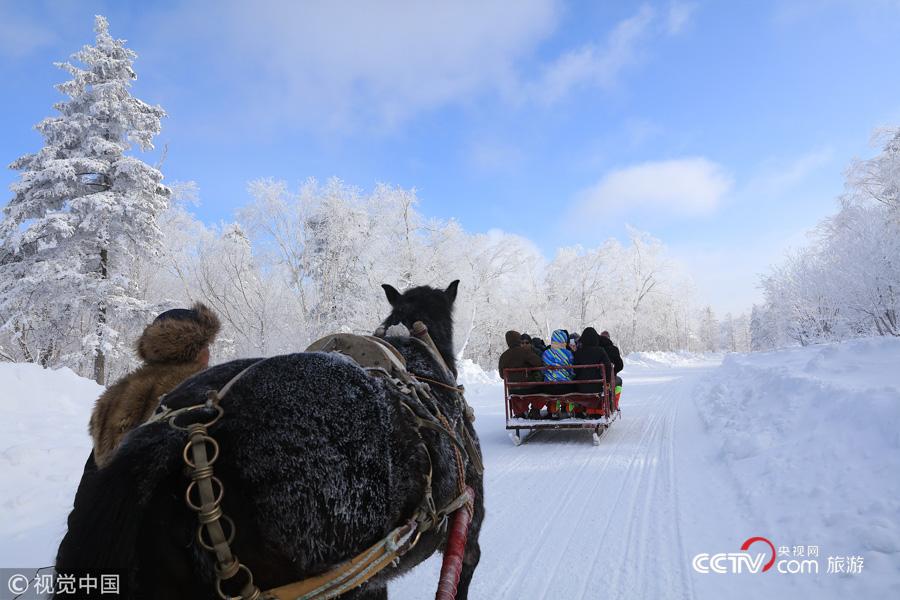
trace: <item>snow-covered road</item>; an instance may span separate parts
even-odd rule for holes
[[[900,340],[863,340],[839,345],[725,357],[633,355],[626,368],[621,420],[614,423],[595,448],[587,431],[544,431],[515,448],[504,430],[501,384],[484,380],[468,386],[485,455],[486,520],[482,532],[482,560],[472,585],[472,599],[695,599],[900,598],[900,431],[900,378],[893,366],[900,355]],[[698,554],[738,553],[744,540],[763,535],[778,548],[778,565],[800,549],[816,548],[818,573],[793,574],[776,572],[731,574],[696,573],[691,560]],[[439,558],[434,558],[391,586],[394,599],[411,600],[426,597],[438,578]],[[866,566],[859,572],[831,572],[832,567],[851,556],[862,557]],[[850,405],[855,409],[838,429],[832,417]],[[764,544],[751,548],[752,555],[772,556]]]
[[[698,599],[818,598],[835,600],[900,597],[900,379],[900,339],[865,339],[837,344],[713,358],[693,355],[635,354],[627,358],[621,416],[594,447],[589,431],[543,431],[516,448],[504,428],[502,386],[496,376],[463,362],[463,375],[484,452],[487,515],[481,535],[482,559],[471,588],[473,600]],[[67,370],[45,371],[34,365],[0,365],[0,567],[37,567],[51,564],[90,444],[85,425],[100,388]],[[766,536],[778,549],[778,558],[815,547],[818,552],[818,574],[747,573],[735,574],[696,573],[691,561],[698,553],[737,553],[745,539]],[[437,555],[391,586],[393,600],[418,600],[434,594],[441,560]],[[848,574],[849,556],[864,558],[864,568]],[[844,572],[831,572],[833,560],[843,559]],[[751,552],[772,556],[766,547],[757,545]]]
[[[686,367],[643,370],[628,379],[622,403],[622,417],[602,437],[598,447],[592,445],[589,431],[541,431],[519,447],[513,446],[504,429],[501,385],[481,385],[469,400],[476,408],[478,429],[484,451],[487,516],[482,533],[482,561],[473,582],[473,597],[494,599],[683,598],[694,597],[680,516],[683,509],[676,471],[675,433],[682,407],[692,408],[689,395],[699,377],[716,363]],[[421,598],[421,588],[435,581],[439,564],[434,559],[408,577],[395,583],[392,590],[400,598]]]

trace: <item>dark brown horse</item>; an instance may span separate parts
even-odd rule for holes
[[[415,419],[402,406],[397,389],[341,355],[309,352],[268,358],[247,371],[220,402],[225,415],[208,430],[222,448],[214,469],[224,488],[223,511],[236,525],[231,550],[253,574],[257,587],[266,590],[317,575],[368,548],[411,518],[425,495],[424,474],[431,468],[433,475],[431,486],[435,505],[444,506],[458,495],[457,454],[451,439],[440,431],[418,427]],[[166,600],[215,598],[214,558],[197,541],[197,515],[185,505],[186,476],[182,453],[186,434],[161,420],[131,431],[107,467],[84,474],[57,558],[57,572],[119,573],[128,597]],[[384,325],[425,323],[446,364],[455,372],[451,316],[457,281],[443,291],[421,286],[402,294],[385,285],[392,311]],[[451,388],[456,383],[425,345],[410,336],[386,338],[404,357],[410,372],[444,385],[431,385],[434,401],[449,422],[463,423],[477,448],[477,438]],[[399,562],[341,598],[374,600],[387,598],[387,582],[444,547],[446,534],[432,529]],[[209,390],[217,390],[255,361],[239,360],[213,367],[191,378],[165,397],[167,408],[201,405]],[[484,514],[482,477],[467,460],[464,479],[475,491],[474,516],[464,556],[457,598],[464,599],[480,555],[478,536]]]

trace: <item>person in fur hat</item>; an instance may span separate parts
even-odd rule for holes
[[[198,302],[190,309],[173,309],[162,313],[145,328],[136,345],[137,351],[144,364],[109,387],[98,399],[91,416],[89,429],[92,437],[94,462],[99,469],[107,464],[125,435],[150,417],[158,405],[160,396],[172,390],[183,381],[208,366],[210,355],[209,349],[221,326],[219,318],[207,306]]]

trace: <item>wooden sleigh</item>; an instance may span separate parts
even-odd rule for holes
[[[593,445],[599,445],[600,437],[619,416],[618,399],[615,393],[615,378],[610,365],[595,364],[587,365],[531,367],[505,369],[503,373],[506,416],[506,427],[514,444],[518,446],[540,430],[579,429],[592,429]],[[542,372],[556,369],[599,369],[602,378],[560,382],[550,381],[509,381],[511,374],[522,373],[526,380],[531,378],[535,372]],[[597,386],[598,392],[573,391],[576,386],[583,388],[587,386]]]

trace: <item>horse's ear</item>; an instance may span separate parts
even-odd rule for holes
[[[457,291],[459,280],[455,280],[451,282],[444,292],[450,304],[453,304],[457,295]]]
[[[395,306],[401,295],[394,287],[388,284],[382,284],[382,287],[384,290],[388,301],[391,306]]]

